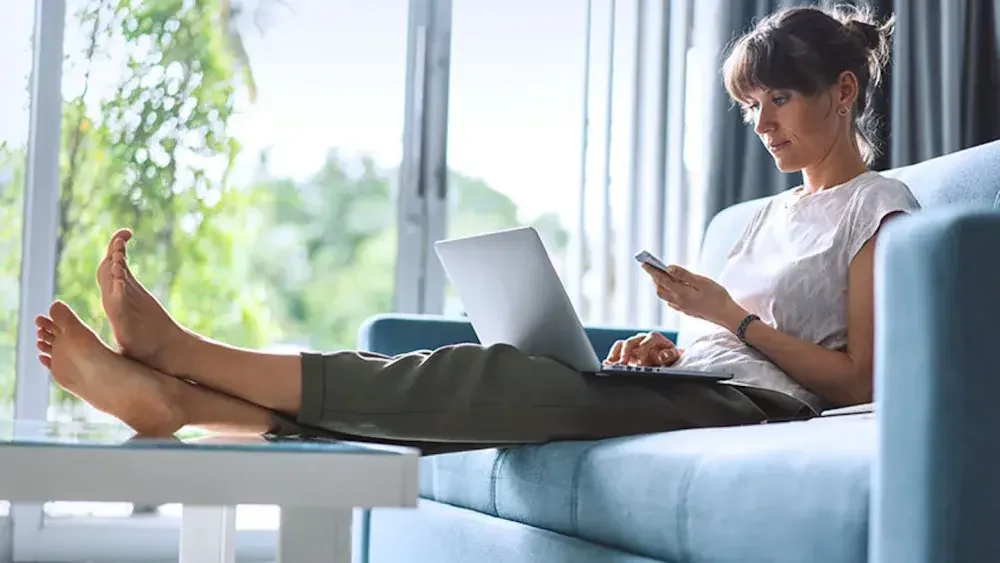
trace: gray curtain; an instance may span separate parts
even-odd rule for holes
[[[774,194],[801,183],[801,174],[783,174],[776,169],[772,158],[751,127],[744,123],[738,109],[732,103],[722,84],[721,73],[716,71],[717,77],[708,97],[708,156],[706,220],[710,220],[715,213],[733,204]],[[710,49],[719,53],[717,68],[721,68],[726,49],[732,40],[750,28],[753,22],[780,8],[797,3],[778,0],[714,0],[722,3],[722,9],[717,12],[720,17],[714,21]]]
[[[872,104],[882,119],[883,156],[874,163],[875,170],[909,164],[1000,138],[1000,69],[997,0],[869,0],[880,17],[895,12],[897,21],[892,60],[882,89]],[[719,78],[710,93],[708,122],[709,138],[706,212],[708,220],[718,211],[740,202],[777,193],[801,183],[801,174],[781,174],[751,128],[746,125],[726,94]],[[787,5],[807,3],[777,0],[708,0],[723,3],[709,37],[721,58],[729,41],[751,27],[754,20]]]
[[[897,22],[890,96],[889,149],[883,163],[887,167],[895,167],[914,163],[1000,138],[1000,59],[998,55],[998,0],[909,0],[897,3]]]

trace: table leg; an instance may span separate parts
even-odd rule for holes
[[[353,510],[305,507],[282,507],[281,512],[278,545],[278,563],[350,563],[352,555],[352,526]]]
[[[235,563],[236,532],[235,517],[235,507],[195,506],[184,505],[182,511],[179,563]]]

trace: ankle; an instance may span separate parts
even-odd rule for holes
[[[171,419],[167,425],[173,429],[170,433],[173,433],[188,425],[190,420],[188,410],[185,406],[190,403],[189,394],[193,391],[189,383],[173,377],[168,376],[161,378],[161,384],[163,388],[166,401],[166,405],[172,414]]]
[[[202,340],[200,336],[178,325],[175,330],[163,339],[163,344],[157,352],[155,366],[161,371],[172,376],[182,376],[191,372],[192,364],[197,354],[198,345]]]

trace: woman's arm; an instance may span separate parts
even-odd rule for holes
[[[875,236],[861,247],[851,264],[848,277],[847,346],[846,351],[835,351],[784,333],[762,322],[750,322],[744,333],[746,341],[803,386],[840,406],[871,402],[873,391],[874,307],[874,260]],[[739,325],[749,313],[734,303],[732,308],[718,323],[735,333]]]
[[[847,349],[843,351],[831,350],[780,331],[762,322],[751,322],[744,335],[747,342],[800,384],[839,406],[871,402],[873,393],[874,307],[874,261],[877,233],[864,244],[851,262],[848,278]],[[657,295],[680,312],[713,322],[734,333],[749,313],[735,302],[724,288],[708,278],[696,275],[676,266],[669,267],[672,274],[694,285],[697,289],[683,287],[651,267],[643,266],[657,284]]]

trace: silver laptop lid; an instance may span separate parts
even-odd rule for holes
[[[530,355],[547,357],[583,372],[597,372],[602,365],[586,334],[584,328],[536,230],[530,226],[481,235],[436,242],[435,248],[444,269],[460,299],[481,343],[487,345],[499,343],[511,345]]]

